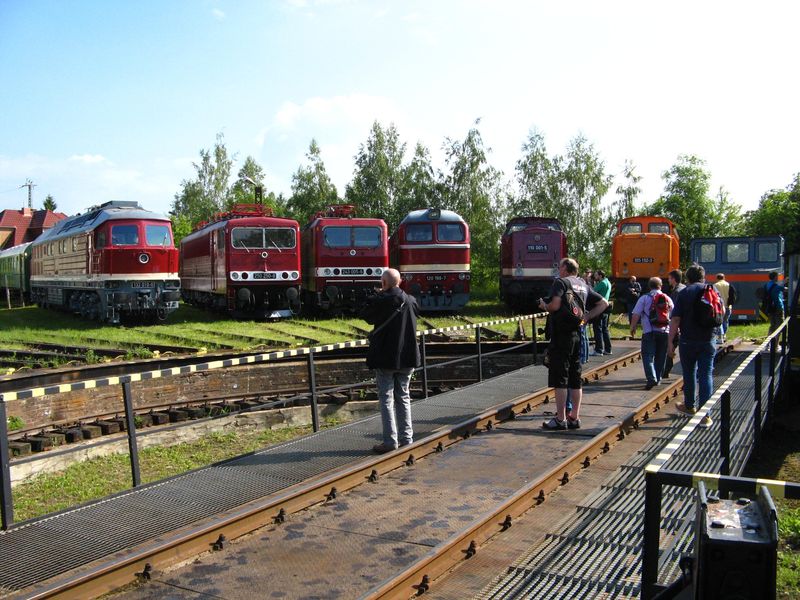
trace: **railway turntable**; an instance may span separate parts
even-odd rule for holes
[[[542,495],[562,485],[572,474],[605,453],[623,427],[672,400],[668,391],[644,391],[635,341],[611,362],[596,358],[588,364],[582,430],[561,432],[542,432],[540,423],[554,407],[544,367],[533,366],[415,403],[413,413],[418,442],[382,457],[369,459],[369,449],[379,436],[381,422],[375,416],[114,496],[70,511],[19,524],[0,536],[0,597],[92,597],[139,579],[144,585],[118,592],[122,597],[185,598],[251,596],[256,589],[266,597],[348,597],[371,593],[401,571],[461,534],[478,516],[503,504],[509,496],[530,494],[528,508]],[[190,565],[170,570],[175,563],[209,552]]]

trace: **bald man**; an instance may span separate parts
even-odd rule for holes
[[[409,385],[414,368],[420,366],[420,356],[416,336],[417,318],[419,310],[416,300],[401,290],[399,286],[401,280],[400,273],[395,269],[388,269],[382,274],[380,291],[368,301],[360,316],[374,327],[369,336],[370,343],[367,355],[367,366],[376,371],[376,380],[383,427],[383,441],[372,448],[376,453],[381,454],[413,442]]]

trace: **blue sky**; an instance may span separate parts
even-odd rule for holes
[[[167,212],[182,179],[193,177],[192,161],[223,132],[228,149],[242,161],[251,154],[267,172],[266,188],[289,194],[292,175],[302,163],[311,139],[316,137],[329,172],[341,195],[353,172],[353,158],[374,120],[395,124],[410,153],[418,140],[428,146],[439,168],[444,138],[462,139],[476,118],[492,163],[510,179],[530,128],[543,132],[550,153],[563,152],[569,140],[581,132],[594,144],[612,174],[620,174],[625,159],[632,159],[642,177],[643,200],[652,201],[664,190],[661,175],[684,152],[706,159],[714,192],[722,185],[745,209],[755,208],[762,192],[787,185],[800,169],[796,27],[800,14],[800,2],[556,2],[438,0],[104,1],[0,0],[0,208],[20,208],[26,200],[25,179],[33,179],[36,208],[51,193],[62,211],[72,214],[109,199],[139,200],[147,208]]]

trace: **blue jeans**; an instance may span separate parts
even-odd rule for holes
[[[656,384],[660,382],[665,365],[667,353],[668,335],[666,332],[655,332],[651,331],[642,335],[641,348],[644,371],[648,384]]]
[[[596,318],[593,324],[593,328],[595,341],[595,351],[599,353],[608,352],[612,352],[609,328],[609,313],[603,313]]]
[[[410,444],[413,440],[413,433],[411,417],[411,403],[409,389],[413,368],[396,370],[376,369],[376,378],[383,430],[383,444],[391,448],[396,448],[400,445]]]
[[[725,307],[725,312],[722,325],[721,326],[721,332],[724,337],[727,333],[732,310],[733,309],[729,306]]]
[[[713,365],[715,354],[715,345],[713,341],[706,342],[688,341],[681,338],[680,345],[680,360],[683,376],[684,386],[683,390],[685,407],[701,408],[713,393]],[[698,403],[695,403],[695,388],[699,387]]]

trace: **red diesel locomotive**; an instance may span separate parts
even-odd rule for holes
[[[562,258],[567,257],[567,239],[558,220],[552,218],[534,217],[517,217],[510,220],[501,239],[501,259],[500,296],[511,309],[534,312],[537,299],[548,295],[552,286],[553,278],[558,276],[558,265]]]
[[[184,301],[203,308],[232,312],[236,317],[257,318],[273,318],[288,317],[300,310],[300,252],[298,223],[290,219],[273,217],[271,211],[259,204],[247,205],[235,205],[230,212],[217,214],[212,221],[199,224],[194,232],[184,238],[180,245],[182,292]]]
[[[456,212],[440,209],[426,209],[409,212],[390,239],[391,264],[401,272],[401,288],[416,297],[422,311],[457,311],[468,303],[470,288],[470,239],[468,224]]]
[[[388,266],[387,226],[383,220],[372,218],[355,218],[353,205],[330,206],[327,211],[318,213],[303,229],[302,239],[303,249],[303,301],[306,309],[339,310],[356,310],[366,297],[380,286],[381,276]]]
[[[84,317],[117,324],[122,318],[143,319],[163,319],[179,306],[180,282],[178,278],[178,253],[173,242],[171,223],[167,217],[142,209],[135,201],[112,201],[90,209],[85,213],[62,220],[31,243],[31,299],[41,306],[67,309]]]

